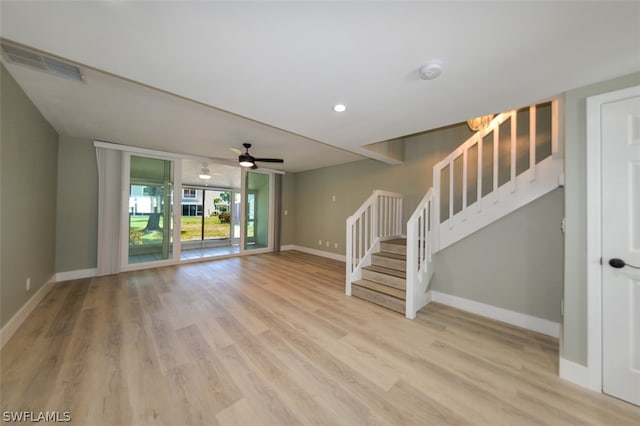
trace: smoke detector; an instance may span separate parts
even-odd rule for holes
[[[442,70],[441,64],[438,62],[429,62],[420,67],[419,71],[419,75],[421,79],[427,80],[431,80],[437,78],[441,74]]]

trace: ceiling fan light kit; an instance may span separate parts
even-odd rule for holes
[[[240,167],[250,168],[254,169],[257,168],[256,162],[264,162],[279,163],[283,163],[284,161],[283,159],[269,158],[256,158],[252,156],[249,152],[249,148],[251,148],[251,143],[243,143],[243,147],[245,148],[245,153],[239,155],[238,159]]]
[[[211,176],[210,171],[207,167],[203,167],[200,172],[199,177],[200,179],[207,180],[211,179]]]
[[[244,155],[241,155],[240,157],[239,165],[243,167],[252,167],[256,164]]]

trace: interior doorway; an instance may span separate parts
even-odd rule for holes
[[[603,202],[602,223],[603,284],[603,392],[640,406],[640,95],[633,97],[608,103],[602,106],[602,143],[607,148],[602,150],[602,198]]]
[[[587,218],[588,239],[587,249],[589,262],[588,281],[588,361],[589,387],[640,406],[640,271],[634,268],[640,266],[640,86],[630,88],[592,97],[587,100],[588,131],[587,138],[588,179],[587,184],[588,199]]]

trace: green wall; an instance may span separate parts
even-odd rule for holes
[[[587,326],[587,261],[586,244],[587,238],[586,215],[586,98],[596,95],[628,87],[640,85],[640,72],[627,76],[576,89],[565,93],[565,184],[566,189],[565,206],[566,219],[564,289],[564,314],[562,356],[566,359],[582,365],[587,365],[587,347],[588,343]]]
[[[55,273],[57,152],[58,146],[58,135],[51,125],[47,122],[4,67],[1,66],[0,115],[1,162],[0,167],[1,208],[0,227],[1,242],[0,257],[0,325],[4,326],[12,317]],[[26,292],[26,278],[31,278],[31,290]]]
[[[294,214],[295,212],[294,207],[295,199],[294,201],[295,183],[295,174],[289,173],[283,175],[282,184],[282,191],[281,212],[278,213],[281,215],[281,246],[294,244]]]
[[[97,251],[98,179],[95,149],[91,140],[60,136],[58,147],[58,177],[56,223],[56,272],[72,271],[95,268],[97,264]]]
[[[560,323],[562,319],[561,312],[561,303],[563,284],[563,235],[561,229],[561,221],[563,216],[564,188],[558,188],[434,255],[434,275],[431,286],[433,290]]]

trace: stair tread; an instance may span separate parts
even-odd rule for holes
[[[354,285],[352,288],[352,295],[377,305],[397,312],[403,314],[405,313],[406,302],[402,300],[370,289],[365,287]]]
[[[362,268],[364,269],[396,277],[406,279],[406,271],[375,265],[371,265]]]
[[[387,286],[386,285],[370,281],[365,279],[361,279],[352,283],[354,285],[367,288],[373,291],[376,291],[402,300],[406,300],[406,291]]]
[[[393,244],[400,245],[406,245],[406,238],[398,238],[394,239],[381,241],[383,243]]]
[[[406,255],[382,251],[379,252],[371,254],[374,256],[378,256],[399,260],[406,260]]]

